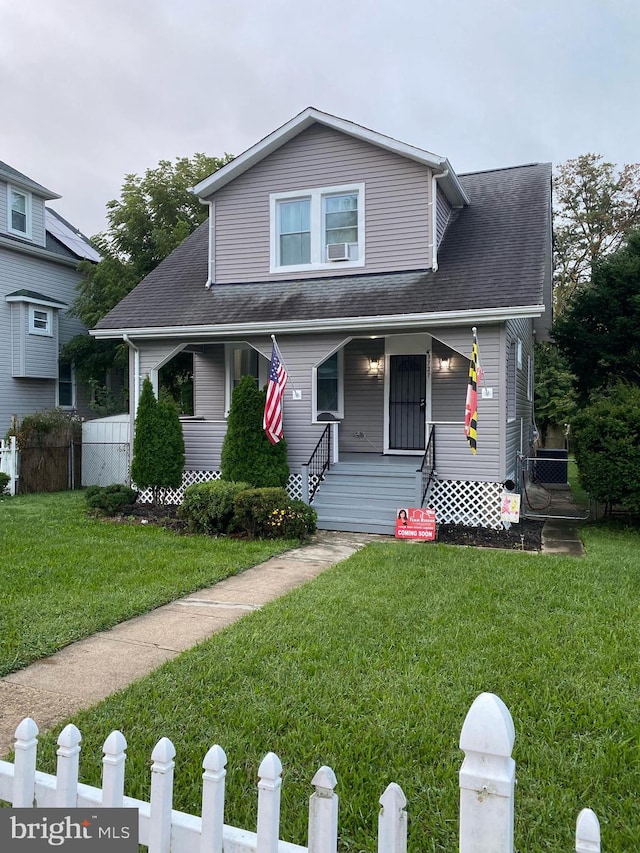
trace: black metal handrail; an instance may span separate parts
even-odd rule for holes
[[[327,424],[307,464],[307,472],[309,484],[309,502],[311,502],[326,471],[330,468],[331,454],[331,424]]]
[[[418,469],[422,477],[422,493],[421,506],[423,506],[431,482],[435,474],[436,446],[435,434],[436,432],[435,425],[432,425],[430,434],[420,468]]]

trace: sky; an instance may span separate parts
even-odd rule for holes
[[[212,156],[238,155],[309,105],[448,158],[457,173],[537,162],[560,163],[591,151],[616,164],[640,162],[640,49],[640,2],[636,0],[321,0],[227,0],[0,0],[0,159],[63,197],[50,205],[88,236],[106,229],[106,202],[119,198],[125,174],[142,174],[160,161],[202,152]]]

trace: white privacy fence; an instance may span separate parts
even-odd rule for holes
[[[8,490],[11,495],[15,495],[17,490],[18,468],[18,454],[15,436],[11,436],[7,441],[0,439],[0,472],[7,474],[9,477]]]
[[[172,810],[176,750],[170,739],[160,738],[152,753],[150,802],[124,796],[126,739],[116,730],[105,740],[101,789],[79,783],[80,730],[68,724],[58,739],[56,776],[36,771],[38,726],[28,717],[16,729],[15,763],[0,762],[0,799],[17,808],[128,807],[138,809],[139,841],[153,853],[275,853],[336,853],[338,840],[338,800],[335,775],[330,767],[322,766],[310,782],[314,790],[309,802],[307,847],[279,840],[281,776],[282,766],[276,754],[269,752],[259,766],[257,827],[255,832],[224,824],[224,803],[226,755],[220,746],[212,746],[203,760],[201,817]],[[460,853],[514,853],[514,808],[515,764],[511,756],[515,734],[510,712],[495,694],[482,693],[467,712],[459,744],[465,755],[460,772]],[[407,849],[407,816],[405,795],[397,784],[391,782],[380,798],[377,853],[405,853]],[[584,808],[577,819],[575,853],[600,853],[600,829],[595,813]]]

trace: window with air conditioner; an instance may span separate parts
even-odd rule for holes
[[[357,184],[318,188],[296,192],[277,193],[270,196],[271,214],[271,243],[270,272],[289,272],[337,269],[364,265],[364,184]]]

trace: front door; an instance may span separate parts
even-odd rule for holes
[[[389,450],[417,451],[422,452],[425,448],[426,370],[426,354],[403,354],[389,356]]]

